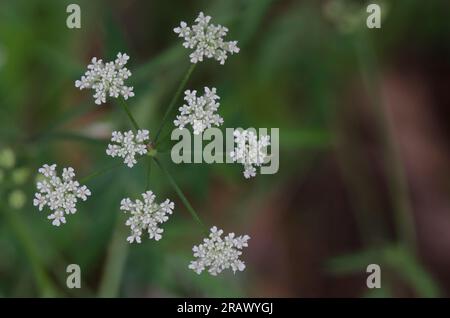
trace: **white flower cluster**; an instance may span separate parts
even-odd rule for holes
[[[247,179],[256,176],[256,170],[255,166],[261,166],[268,157],[266,150],[266,147],[270,145],[270,137],[266,135],[259,138],[259,140],[254,132],[249,130],[242,130],[244,131],[235,130],[234,133],[235,142],[236,146],[232,152],[230,152],[230,156],[234,162],[240,163],[244,165],[244,175]]]
[[[82,79],[75,82],[75,86],[81,89],[90,88],[95,89],[94,99],[95,97],[95,103],[99,105],[106,103],[106,96],[117,98],[122,95],[125,100],[134,96],[133,87],[125,86],[124,81],[130,77],[131,73],[125,66],[130,57],[126,54],[118,53],[116,60],[112,62],[103,63],[102,59],[92,58],[91,63],[88,65],[88,69],[81,78]]]
[[[167,199],[163,203],[159,204],[154,202],[155,196],[150,190],[142,194],[144,200],[142,201],[138,199],[134,202],[128,198],[122,199],[120,209],[131,214],[125,224],[131,228],[131,234],[126,240],[131,243],[135,241],[141,244],[141,236],[144,230],[149,234],[149,238],[157,241],[162,238],[163,229],[158,226],[167,221],[169,215],[173,213],[174,203]]]
[[[62,178],[58,177],[56,173],[56,164],[48,166],[47,164],[38,170],[45,180],[37,182],[37,186],[38,192],[36,192],[33,204],[38,207],[41,212],[46,205],[54,212],[47,217],[52,220],[53,225],[58,226],[62,223],[66,223],[65,214],[73,214],[77,212],[76,204],[78,199],[85,201],[91,194],[90,190],[85,186],[80,186],[79,182],[72,180],[75,176],[74,169],[70,167],[63,169]]]
[[[108,144],[108,147],[106,151],[106,154],[112,157],[119,157],[124,159],[124,163],[131,169],[137,162],[135,158],[136,154],[145,155],[148,151],[145,141],[149,140],[149,130],[137,130],[136,136],[131,130],[123,133],[116,131],[112,132],[111,144]]]
[[[56,227],[66,222],[65,215],[75,213],[78,199],[86,200],[92,194],[87,187],[74,180],[75,174],[73,168],[64,168],[60,179],[56,173],[56,164],[50,166],[46,165],[39,169],[44,180],[37,183],[38,192],[35,194],[34,203],[41,210],[47,205],[52,212],[48,217]],[[215,276],[229,268],[235,273],[246,268],[245,263],[240,259],[243,248],[248,247],[249,235],[237,236],[232,232],[222,238],[223,231],[215,226],[210,229],[209,236],[200,244],[192,248],[194,259],[188,266],[199,275],[205,270]],[[184,39],[183,46],[192,50],[189,56],[191,63],[197,63],[209,58],[224,64],[229,55],[240,51],[236,41],[223,41],[229,30],[225,26],[211,24],[211,17],[200,12],[193,25],[189,26],[183,21],[174,31],[179,37]],[[116,60],[104,63],[102,59],[92,58],[86,72],[74,85],[81,90],[89,88],[95,91],[93,96],[96,104],[100,105],[106,102],[107,97],[118,98],[122,96],[125,100],[134,96],[133,87],[126,86],[125,81],[132,75],[126,66],[130,56],[126,54],[118,53]],[[168,199],[161,203],[155,202],[155,196],[151,190],[141,194],[142,198],[134,200],[127,198],[121,199],[120,210],[127,214],[125,225],[130,228],[130,235],[126,238],[129,243],[141,243],[143,234],[147,233],[150,239],[159,241],[164,231],[161,227],[163,223],[167,222],[174,209],[175,204]],[[224,119],[218,114],[219,98],[215,88],[204,87],[204,95],[198,96],[196,90],[185,90],[184,105],[179,108],[180,113],[173,122],[181,130],[190,124],[195,135],[201,134],[206,128],[223,125]],[[241,131],[234,130],[234,141],[237,145],[230,155],[234,161],[244,165],[244,175],[247,179],[256,175],[256,166],[261,166],[267,158],[266,147],[271,144],[269,136],[262,136],[259,140],[254,132],[247,130]],[[122,158],[124,163],[131,168],[137,163],[136,155],[146,155],[149,150],[149,130],[139,130],[135,132],[131,130],[123,132],[113,130],[111,140],[106,150],[108,156]]]
[[[205,268],[209,267],[208,272],[214,276],[231,267],[234,273],[237,271],[243,271],[245,268],[245,263],[239,259],[243,248],[248,246],[247,241],[251,238],[247,235],[236,237],[234,233],[230,233],[222,239],[223,231],[214,226],[210,230],[209,238],[205,238],[202,244],[193,247],[193,255],[198,259],[190,262],[189,268],[193,270],[198,274],[202,273]]]
[[[180,114],[174,122],[175,125],[182,129],[188,124],[192,125],[195,134],[197,135],[203,132],[207,128],[209,128],[213,125],[220,126],[223,122],[223,118],[219,115],[215,113],[217,111],[220,104],[216,102],[220,97],[216,93],[216,88],[212,88],[204,87],[204,95],[197,97],[197,91],[186,90],[184,100],[188,103],[179,108]]]
[[[195,20],[196,24],[189,27],[186,22],[182,21],[179,27],[174,28],[174,32],[184,39],[183,46],[194,50],[189,56],[192,63],[195,63],[203,61],[203,57],[214,58],[222,64],[224,64],[228,54],[238,53],[240,49],[237,46],[237,41],[224,42],[223,37],[227,35],[228,29],[220,25],[210,24],[211,16],[205,16],[201,11]]]

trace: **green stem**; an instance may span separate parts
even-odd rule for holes
[[[374,54],[374,48],[370,46],[370,43],[365,34],[360,34],[356,41],[356,51],[359,64],[366,89],[368,95],[371,99],[374,112],[374,116],[383,149],[383,155],[384,165],[387,172],[388,182],[388,186],[395,216],[395,222],[400,239],[411,251],[415,250],[416,237],[414,221],[411,212],[410,199],[408,193],[408,188],[404,171],[397,148],[392,139],[393,133],[383,110],[383,102],[380,96],[379,80],[377,71],[376,58]]]
[[[206,230],[208,229],[200,218],[198,214],[195,210],[191,205],[190,203],[174,179],[168,171],[160,162],[158,159],[153,157],[153,159],[155,162],[166,175],[168,178],[175,191],[195,221]]]
[[[113,236],[108,248],[108,254],[99,289],[98,294],[99,297],[115,297],[119,294],[121,278],[127,257],[129,245],[125,239],[126,235],[123,225],[120,221],[120,218],[117,218],[115,229],[113,233]]]
[[[123,164],[123,162],[117,162],[117,163],[110,165],[104,168],[94,172],[86,176],[79,180],[80,183],[82,184],[87,182],[94,178],[107,172]],[[141,157],[136,159],[138,163],[139,161],[146,157]]]
[[[29,229],[25,226],[25,222],[21,218],[20,213],[12,213],[6,209],[3,205],[0,209],[4,211],[6,217],[9,221],[12,228],[15,232],[28,260],[34,274],[34,278],[41,297],[56,297],[58,294],[56,287],[45,270],[44,266],[39,255],[39,251],[35,243],[35,240],[31,237]]]
[[[106,167],[102,169],[92,173],[91,174],[84,177],[78,181],[82,184],[85,183],[96,177],[105,173],[117,167],[123,163],[121,162],[111,165]]]
[[[140,129],[138,124],[137,123],[137,122],[131,113],[131,112],[126,102],[121,97],[119,100],[119,103],[122,107],[126,113],[133,125],[135,130],[139,130]]]
[[[174,107],[181,93],[194,70],[196,65],[197,64],[191,64],[180,84],[167,109],[166,110],[159,128],[158,128],[155,139],[155,143],[156,143],[162,130],[168,119],[168,117],[170,113]]]
[[[165,135],[164,133],[164,135],[162,138],[161,137],[159,141],[155,143],[155,147],[158,148],[158,146],[160,146],[163,141],[166,140],[166,139],[171,133],[170,129]]]
[[[152,161],[150,156],[148,159],[148,168],[147,172],[146,185],[145,190],[148,191],[150,187],[150,179],[151,171],[151,167]]]

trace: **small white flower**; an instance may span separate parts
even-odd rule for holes
[[[216,113],[220,104],[216,101],[220,98],[216,93],[216,88],[212,88],[204,87],[204,95],[197,97],[197,91],[186,90],[184,100],[187,102],[183,106],[179,108],[180,114],[174,122],[175,125],[182,129],[189,124],[191,125],[196,135],[201,134],[206,128],[210,128],[212,125],[219,126],[223,123],[223,118]]]
[[[60,210],[58,210],[48,216],[48,219],[53,219],[52,224],[52,225],[56,226],[60,226],[61,223],[66,223],[66,220],[64,216],[64,212]]]
[[[115,61],[106,63],[105,65],[101,59],[93,58],[87,68],[89,68],[82,77],[75,82],[75,86],[81,90],[87,88],[91,88],[95,90],[94,99],[95,97],[95,103],[99,105],[106,103],[106,96],[117,98],[122,95],[125,100],[134,96],[133,87],[129,87],[124,84],[125,80],[131,76],[131,73],[125,66],[129,58],[127,54],[118,53]]]
[[[234,162],[240,163],[244,165],[244,170],[243,174],[246,179],[256,176],[256,170],[255,166],[261,166],[268,157],[266,150],[266,147],[270,145],[270,137],[266,135],[259,138],[259,140],[254,132],[249,130],[242,130],[244,131],[235,130],[234,133],[235,142],[235,146],[234,151],[230,152],[230,156]]]
[[[108,147],[106,151],[106,154],[112,157],[119,157],[124,159],[124,163],[131,168],[138,162],[135,158],[136,154],[145,155],[148,151],[147,146],[145,143],[149,138],[149,130],[137,130],[136,136],[131,130],[123,133],[116,131],[112,132],[111,144],[108,144]]]
[[[79,187],[77,191],[77,196],[83,200],[84,201],[86,201],[88,196],[92,195],[91,194],[90,190],[85,186],[84,185],[80,187]]]
[[[73,168],[64,168],[62,174],[61,178],[57,176],[56,169],[56,164],[50,165],[50,166],[46,164],[37,171],[43,176],[43,181],[37,182],[37,191],[33,203],[41,212],[46,205],[53,213],[48,216],[48,219],[51,219],[53,225],[58,226],[62,223],[66,223],[65,214],[73,214],[77,212],[76,205],[78,199],[85,201],[91,194],[90,190],[85,185],[81,186],[78,182],[73,180],[75,173]]]
[[[210,230],[209,238],[205,238],[202,244],[193,247],[193,255],[197,258],[195,261],[191,261],[189,268],[200,274],[207,268],[209,273],[214,276],[231,267],[234,273],[237,271],[243,271],[245,268],[245,263],[239,259],[242,253],[242,249],[248,246],[247,242],[251,238],[247,235],[236,237],[234,233],[230,233],[222,239],[223,231],[214,226]]]
[[[130,243],[136,242],[141,244],[141,236],[144,231],[147,231],[149,238],[157,241],[162,238],[163,229],[158,226],[167,221],[169,217],[167,216],[173,213],[174,203],[167,199],[167,200],[160,204],[154,203],[155,196],[150,190],[142,194],[143,201],[138,199],[133,202],[130,198],[126,198],[122,200],[120,209],[125,212],[130,214],[130,215],[125,224],[130,227],[131,233],[127,240]]]
[[[204,57],[209,58],[213,58],[220,62],[220,64],[224,64],[227,57],[227,53],[233,54],[238,53],[240,49],[237,46],[237,41],[226,42],[222,38],[227,35],[228,29],[220,25],[210,24],[211,16],[205,16],[201,11],[195,21],[197,23],[189,27],[186,22],[182,21],[179,27],[174,28],[174,32],[178,34],[178,36],[184,39],[183,47],[195,50],[189,56],[192,63],[202,62]]]

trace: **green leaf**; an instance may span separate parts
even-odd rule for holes
[[[423,266],[417,258],[417,257],[411,254],[408,249],[400,245],[385,249],[384,252],[384,259],[386,260],[386,264],[390,266],[407,282],[413,287],[420,297],[439,297],[441,293],[441,290],[433,278]]]

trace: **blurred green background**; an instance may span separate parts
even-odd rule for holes
[[[430,297],[450,295],[450,131],[448,123],[450,112],[450,1],[439,0],[353,1],[285,0],[119,1],[0,0],[0,297],[84,296],[121,297],[195,296],[336,297]],[[86,183],[94,194],[60,229],[53,226],[32,204],[37,168],[46,162],[75,168],[80,178],[116,162],[104,154],[111,130],[132,128],[126,116],[114,102],[96,107],[90,91],[80,91],[74,87],[93,55],[108,61],[121,51],[131,56],[128,67],[134,73],[130,80],[137,95],[128,102],[140,125],[154,133],[171,98],[189,64],[188,53],[172,30],[183,20],[191,24],[200,10],[231,30],[226,40],[238,40],[241,53],[229,57],[224,67],[211,59],[198,65],[186,88],[196,89],[215,85],[221,97],[220,113],[225,121],[224,127],[280,127],[280,171],[274,175],[259,175],[250,181],[243,178],[241,165],[171,164],[166,143],[159,154],[205,222],[239,234],[250,234],[251,241],[243,256],[248,268],[242,273],[225,272],[220,276],[198,275],[187,268],[192,256],[191,249],[204,235],[175,194],[167,179],[156,167],[151,171],[150,187],[160,199],[168,197],[176,202],[175,214],[165,225],[165,236],[160,242],[144,239],[141,245],[127,245],[126,216],[118,210],[121,198],[135,197],[145,189],[146,164],[139,163],[133,170],[121,166]],[[367,3],[382,4],[382,29],[366,29]],[[366,287],[366,266],[372,263],[382,266],[382,288],[371,290]],[[72,2],[81,5],[82,29],[66,28],[66,6]],[[81,265],[82,289],[68,289],[65,285],[67,264]]]

